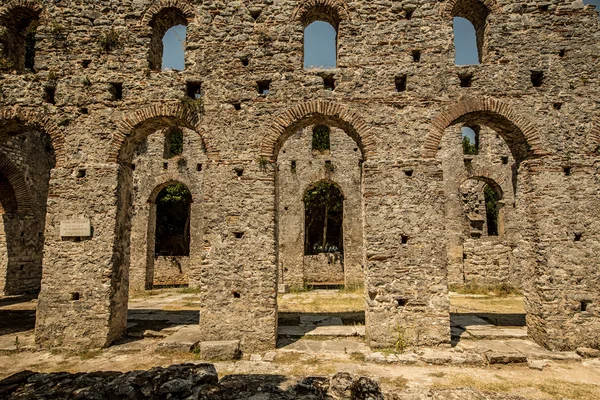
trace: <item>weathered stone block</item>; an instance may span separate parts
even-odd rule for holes
[[[200,352],[202,359],[209,361],[222,361],[239,359],[241,355],[240,345],[240,341],[215,341],[211,342],[200,342]]]

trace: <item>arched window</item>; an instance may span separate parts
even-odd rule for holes
[[[456,56],[455,61],[457,65],[472,64],[478,64],[482,62],[484,57],[485,43],[485,38],[487,26],[487,21],[490,11],[484,3],[478,0],[458,0],[451,11],[454,18],[454,28],[456,51]],[[476,54],[475,47],[472,47],[473,35],[476,43]]]
[[[486,221],[488,236],[498,236],[499,232],[498,217],[499,219],[499,210],[498,203],[499,197],[497,192],[493,188],[486,184],[484,188],[484,192],[486,211]]]
[[[27,70],[34,71],[35,63],[36,30],[39,22],[38,16],[38,12],[25,7],[16,7],[12,12],[7,15],[1,15],[0,22],[5,28],[0,39],[0,70],[8,71],[15,70],[19,72],[23,72]]]
[[[477,45],[476,31],[472,23],[467,19],[459,17],[454,17],[454,34],[455,56],[455,65],[473,65],[480,64],[480,54]]]
[[[331,147],[330,140],[330,130],[328,126],[322,125],[316,125],[313,129],[312,146],[312,150],[320,152],[324,152],[329,151]]]
[[[174,69],[183,70],[185,66],[183,62],[186,36],[187,19],[183,12],[176,8],[167,8],[162,10],[154,16],[150,22],[152,33],[149,55],[149,65],[152,70],[159,70],[169,68]]]
[[[181,71],[185,69],[185,48],[187,29],[185,25],[176,25],[168,30],[164,36],[162,41],[163,43],[163,48],[162,69],[164,70],[169,69]]]
[[[479,136],[480,126],[470,126],[468,127],[466,126],[462,128],[462,136],[463,154],[468,155],[474,155],[478,154],[479,140]]]
[[[187,187],[180,183],[174,183],[161,190],[156,199],[156,219],[155,252],[155,256],[189,256],[190,252],[190,213],[192,198],[191,193]]]
[[[343,196],[340,190],[333,183],[322,181],[313,186],[306,191],[303,199],[305,207],[305,255],[314,255],[322,253],[332,253],[343,252]]]
[[[304,33],[304,69],[314,68],[323,69],[337,68],[337,27],[328,22],[317,20],[306,26]]]

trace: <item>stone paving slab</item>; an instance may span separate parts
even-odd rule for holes
[[[506,328],[496,327],[492,325],[492,327],[480,326],[475,326],[469,327],[466,331],[466,333],[476,339],[524,339],[528,337],[526,328]]]
[[[461,327],[465,328],[473,326],[494,326],[486,321],[474,315],[451,315],[451,326]]]
[[[304,336],[325,337],[340,337],[365,336],[365,326],[346,326],[342,325],[343,326],[280,326],[278,329],[278,336],[285,336],[300,337]]]
[[[173,334],[159,341],[156,350],[157,352],[166,353],[188,353],[194,349],[198,344],[200,340],[200,331],[198,325],[189,326],[183,327]]]

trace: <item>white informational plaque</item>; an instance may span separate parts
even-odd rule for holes
[[[91,225],[90,220],[69,220],[65,221],[61,221],[60,228],[60,237],[91,237]]]

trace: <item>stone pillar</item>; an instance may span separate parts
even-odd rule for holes
[[[364,165],[365,230],[367,266],[366,281],[366,320],[367,336],[372,347],[392,347],[400,337],[409,345],[435,345],[450,342],[449,306],[446,263],[447,257],[444,232],[444,196],[442,168],[439,162],[426,160],[395,161],[369,161]]]
[[[364,247],[363,220],[362,187],[360,183],[353,188],[349,185],[344,203],[343,236],[344,234],[344,258],[345,280],[346,286],[360,286],[364,285]]]
[[[46,226],[46,237],[42,285],[37,309],[36,330],[36,341],[40,346],[79,349],[99,348],[107,346],[125,333],[127,320],[127,299],[129,252],[127,234],[131,226],[128,217],[130,210],[125,197],[130,189],[131,171],[125,171],[122,178],[118,180],[118,165],[100,165],[87,166],[86,178],[76,179],[73,168],[55,168],[51,173]],[[60,237],[60,221],[82,218],[91,220],[92,237],[78,239]]]
[[[240,340],[242,351],[246,353],[275,349],[277,334],[277,274],[275,248],[276,244],[275,225],[275,175],[271,163],[262,170],[256,161],[225,162],[218,164],[209,164],[205,171],[204,207],[205,213],[205,232],[204,237],[205,255],[201,277],[201,296],[200,329],[201,341]]]
[[[524,162],[519,173],[519,201],[527,205],[527,221],[523,225],[530,230],[524,237],[525,242],[518,251],[529,260],[524,284],[525,302],[529,335],[537,342],[552,350],[572,350],[578,347],[598,347],[600,342],[600,282],[597,277],[600,257],[600,200],[598,196],[600,169],[599,157],[577,155],[569,158],[547,157]]]
[[[447,242],[448,276],[449,283],[463,285],[464,281],[463,259],[464,249],[463,245],[464,241],[464,222],[465,220],[464,209],[457,179],[462,173],[464,169],[464,157],[462,145],[461,125],[455,125],[448,128],[443,139],[443,155],[444,159],[443,163],[445,210],[445,226]]]
[[[154,244],[150,242],[155,235],[150,234],[154,232],[156,219],[155,210],[155,206],[146,201],[135,205],[135,211],[132,216],[131,239],[130,283],[130,290],[136,291],[143,290],[147,290],[152,288],[152,270],[153,265],[149,264],[153,262]]]

